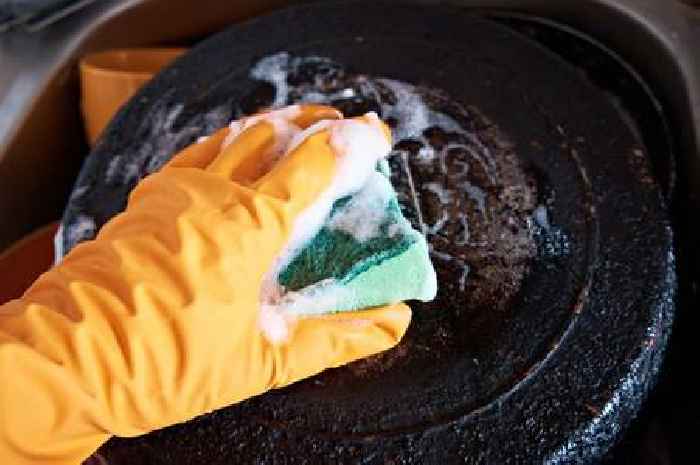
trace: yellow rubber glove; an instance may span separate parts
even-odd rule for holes
[[[394,346],[403,335],[410,321],[410,311],[403,303],[379,309],[293,321],[285,338],[272,343],[261,330],[260,303],[261,283],[289,238],[296,218],[329,187],[338,167],[338,155],[329,142],[329,130],[321,130],[308,137],[266,173],[260,167],[270,163],[269,153],[276,143],[274,124],[262,121],[249,127],[238,125],[242,133],[222,151],[221,146],[230,129],[223,129],[180,153],[165,168],[143,180],[132,193],[126,210],[104,226],[95,240],[78,245],[62,263],[40,277],[24,296],[0,307],[0,464],[5,465],[34,464],[77,465],[112,435],[133,436],[182,421]],[[321,119],[341,117],[334,109],[309,105],[293,118],[303,128]]]

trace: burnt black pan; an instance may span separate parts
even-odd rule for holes
[[[289,86],[356,86],[377,75],[438,90],[425,98],[455,118],[471,135],[460,142],[464,150],[493,154],[503,172],[495,184],[471,165],[469,185],[481,186],[493,211],[469,227],[493,242],[459,246],[456,229],[444,237],[430,236],[441,285],[438,298],[431,304],[413,304],[415,319],[402,345],[376,358],[333,370],[290,387],[139,438],[110,440],[98,453],[110,464],[206,464],[285,463],[442,464],[591,463],[599,459],[628,426],[654,383],[669,336],[674,306],[675,279],[672,237],[665,200],[673,184],[673,164],[664,124],[649,93],[629,68],[581,36],[532,19],[495,17],[452,7],[373,2],[325,2],[285,10],[232,27],[207,39],[158,75],[119,112],[84,165],[62,223],[65,249],[93,236],[96,229],[124,207],[127,194],[140,177],[158,168],[176,151],[241,114],[272,104],[275,93],[270,84],[251,77],[250,68],[262,58],[286,50],[290,57],[325,57],[298,67],[286,77]],[[460,208],[477,218],[473,203],[437,202],[421,188],[438,175],[418,163],[420,140],[402,140],[392,161],[394,183],[405,195],[407,166],[413,169],[422,219],[411,202],[404,202],[405,213],[419,225],[445,209],[455,214]],[[396,96],[359,93],[333,101],[349,114],[382,109],[382,102]],[[422,142],[440,146],[454,136],[430,129]],[[442,259],[438,249],[464,257],[460,267]],[[446,178],[454,175],[453,162],[465,154],[451,151]],[[525,236],[524,246],[510,246]]]

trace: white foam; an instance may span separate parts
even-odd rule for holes
[[[385,104],[382,109],[384,117],[394,117],[397,121],[397,125],[395,129],[395,138],[400,139],[415,137],[419,135],[430,126],[431,112],[421,97],[414,92],[412,88],[400,82],[388,79],[378,80],[391,90],[394,94],[396,98],[396,104],[392,105]]]
[[[67,228],[64,228],[63,224],[60,225],[54,237],[54,265],[60,263],[65,254],[64,246],[65,240],[70,244],[76,244],[84,239],[94,237],[96,230],[96,225],[94,219],[84,214],[79,214],[74,221],[69,224]]]
[[[62,222],[58,228],[53,240],[54,248],[54,263],[53,261],[54,266],[60,263],[62,259],[65,254],[64,249],[64,243],[63,232],[64,228]]]
[[[354,297],[349,289],[345,286],[340,285],[335,279],[329,278],[296,291],[283,292],[280,297],[275,306],[276,313],[283,315],[291,315],[295,316],[306,315],[316,315],[327,313],[329,309],[333,309],[338,308],[341,303],[351,301]]]
[[[450,218],[449,214],[445,210],[441,210],[441,216],[431,225],[427,225],[427,234],[432,234],[430,235],[438,234],[441,229],[446,225]]]
[[[429,107],[413,85],[390,79],[376,79],[379,83],[387,87],[395,96],[395,103],[382,105],[382,117],[387,118],[393,118],[398,122],[395,131],[396,140],[422,138],[423,131],[436,125],[447,131],[462,132],[464,131],[456,121],[446,114],[434,111]]]
[[[469,170],[469,164],[460,160],[452,160],[451,164],[454,168],[454,166],[460,166],[461,168],[459,171],[453,170],[451,174],[457,178],[464,176],[466,176]],[[443,173],[447,174],[447,169],[444,165],[444,156],[443,158],[442,169]]]
[[[171,110],[167,113],[163,122],[163,127],[168,128],[172,128],[173,124],[177,118],[182,112],[184,108],[184,104],[175,104]]]
[[[550,229],[550,223],[548,217],[548,213],[546,207],[543,205],[539,205],[534,211],[532,215],[535,221],[541,228],[546,230]]]
[[[265,57],[258,61],[254,67],[250,70],[250,76],[256,79],[269,82],[275,87],[275,97],[272,106],[279,107],[286,105],[287,101],[288,91],[287,77],[288,73],[288,66],[290,57],[287,52],[282,52]]]
[[[450,203],[452,201],[453,191],[444,187],[442,184],[435,182],[424,183],[423,187],[431,192],[437,195],[441,203],[446,204]]]
[[[122,160],[118,157],[113,157],[109,162],[105,171],[105,176],[107,180],[114,179],[119,173],[122,166]]]
[[[278,306],[272,305],[268,305],[262,304],[259,315],[259,324],[267,339],[272,342],[282,342],[288,339],[289,335],[289,326],[295,320],[291,315]]]
[[[78,187],[76,186],[70,196],[71,200],[75,200],[80,198],[84,195],[86,194],[89,189],[88,186],[82,186]]]
[[[456,259],[451,255],[437,250],[432,245],[431,243],[430,250],[430,255],[447,262],[451,262],[452,261]]]
[[[354,89],[350,88],[347,88],[331,93],[324,93],[316,91],[305,91],[298,102],[305,103],[327,104],[335,100],[352,98],[356,95]]]
[[[382,227],[386,219],[385,213],[389,199],[386,187],[386,178],[380,173],[375,171],[371,175],[364,187],[336,212],[326,225],[330,230],[341,231],[353,237],[356,241],[363,243],[380,235]]]
[[[459,284],[460,291],[464,291],[466,288],[466,283],[471,269],[469,264],[465,262],[462,262],[462,271],[458,282]]]
[[[435,149],[428,145],[423,145],[419,150],[416,159],[420,162],[428,163],[432,163],[436,155]]]
[[[402,225],[397,222],[395,222],[390,224],[387,228],[386,235],[389,237],[393,237],[401,233],[402,229]]]
[[[482,189],[472,184],[468,181],[464,181],[461,183],[461,187],[469,196],[469,197],[477,203],[477,207],[482,214],[486,217],[487,213],[486,206],[486,192]]]
[[[450,263],[452,263],[461,268],[460,278],[458,279],[458,283],[460,291],[464,291],[466,288],[466,283],[471,269],[469,264],[461,258],[455,257],[450,254],[438,251],[434,248],[433,244],[429,244],[430,250],[430,256],[441,260]]]

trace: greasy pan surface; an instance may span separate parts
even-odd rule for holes
[[[454,179],[457,161],[470,161],[459,150],[447,153],[444,173],[429,162],[419,162],[420,151],[405,140],[392,160],[393,180],[404,200],[408,199],[406,174],[413,170],[414,202],[404,202],[405,213],[420,227],[441,207],[423,188],[437,180],[454,189],[440,201],[451,216],[467,211],[471,229],[490,244],[471,241],[460,248],[457,228],[429,235],[440,280],[439,298],[431,304],[413,304],[415,319],[405,341],[393,351],[372,360],[329,371],[316,378],[141,438],[112,440],[99,451],[109,464],[348,463],[584,463],[600,457],[633,417],[654,380],[668,338],[675,285],[672,241],[662,189],[651,160],[668,156],[645,143],[619,101],[557,55],[502,24],[451,8],[345,3],[332,3],[294,8],[233,27],[203,42],[146,86],[115,118],[83,169],[64,217],[64,245],[69,249],[122,209],[129,191],[140,177],[158,167],[174,152],[236,116],[273,103],[275,90],[249,73],[263,58],[284,50],[294,57],[327,56],[321,67],[297,70],[286,77],[289,85],[352,86],[364,81],[358,74],[385,77],[444,91],[430,102],[461,121],[470,136],[458,144],[470,153],[478,149],[494,157],[498,177],[491,181],[470,164],[466,179]],[[386,109],[381,103],[392,95],[367,97],[360,89],[357,100],[336,102],[347,110]],[[490,213],[480,216],[459,186],[480,187]],[[521,239],[520,248],[497,243],[501,237]],[[442,251],[463,261],[440,260]],[[506,277],[508,286],[495,286]]]

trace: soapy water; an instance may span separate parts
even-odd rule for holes
[[[341,231],[351,236],[360,243],[364,243],[381,235],[386,222],[385,211],[390,199],[384,187],[386,181],[381,173],[377,172],[371,174],[363,188],[349,200],[346,204],[339,208],[338,214],[330,219],[326,226],[331,231]],[[399,233],[398,224],[392,223],[384,235],[391,237]]]

